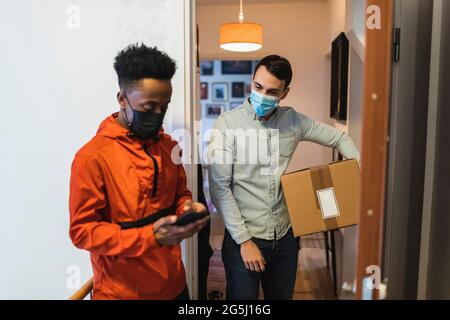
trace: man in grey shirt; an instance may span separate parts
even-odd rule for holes
[[[332,127],[313,120],[289,107],[278,107],[278,103],[289,94],[292,70],[288,60],[275,54],[262,59],[255,68],[250,97],[238,108],[219,116],[212,131],[208,151],[209,184],[211,197],[219,213],[223,218],[226,229],[222,250],[222,257],[226,273],[228,299],[257,299],[259,294],[259,285],[262,284],[265,299],[292,299],[296,276],[299,247],[298,240],[294,237],[280,181],[299,142],[308,141],[335,148],[347,159],[359,159],[359,153],[350,137]]]

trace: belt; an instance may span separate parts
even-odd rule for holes
[[[153,223],[163,217],[168,216],[174,213],[175,207],[174,205],[156,212],[139,220],[127,222],[118,222],[119,226],[120,225],[122,230],[124,230],[134,228],[141,228],[145,226]]]

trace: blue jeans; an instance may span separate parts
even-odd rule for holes
[[[252,239],[261,251],[266,263],[265,271],[261,273],[247,270],[240,253],[240,246],[236,244],[226,229],[222,249],[222,259],[226,273],[227,287],[226,291],[227,299],[234,300],[257,300],[259,296],[259,288],[261,282],[265,300],[292,300],[296,279],[298,254],[299,252],[299,239],[294,237],[292,229],[282,238],[277,240]]]

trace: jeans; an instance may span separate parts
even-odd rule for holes
[[[261,273],[253,271],[247,270],[240,253],[240,247],[234,241],[226,229],[222,249],[222,259],[225,269],[227,284],[226,294],[228,299],[235,300],[257,300],[259,295],[259,288],[261,283],[263,290],[265,300],[292,300],[296,279],[298,255],[300,248],[298,238],[294,237],[292,229],[291,228],[283,238],[275,240],[252,239],[260,250],[266,262],[265,271]]]

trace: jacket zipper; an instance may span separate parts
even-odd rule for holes
[[[153,185],[152,197],[155,197],[157,192],[158,181],[159,169],[157,161],[150,153],[148,150],[147,145],[145,145],[144,143],[143,148],[146,153],[151,159],[153,163],[154,170]]]

